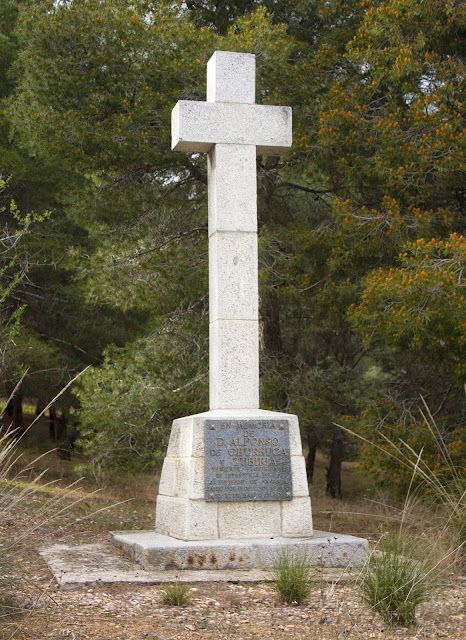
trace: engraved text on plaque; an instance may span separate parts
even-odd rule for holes
[[[292,500],[292,483],[289,436],[289,424],[287,420],[207,420],[205,428],[205,499],[210,502],[221,501],[245,501]]]

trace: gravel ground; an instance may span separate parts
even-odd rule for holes
[[[376,614],[359,601],[355,584],[350,581],[334,584],[318,581],[310,596],[301,606],[287,606],[281,602],[271,583],[248,584],[212,583],[198,584],[190,588],[188,604],[183,607],[169,607],[162,604],[164,586],[106,586],[68,591],[60,591],[53,585],[44,586],[49,577],[43,568],[34,579],[36,588],[30,591],[29,600],[30,610],[4,628],[7,638],[16,628],[16,637],[23,639],[57,640],[61,638],[103,640],[171,640],[180,638],[184,640],[257,639],[357,639],[382,638],[387,639],[404,638],[411,640],[430,638],[449,638],[453,640],[466,640],[466,584],[452,577],[450,584],[445,584],[431,601],[418,610],[417,625],[412,627],[387,627]]]

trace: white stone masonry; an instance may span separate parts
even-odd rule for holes
[[[259,409],[259,354],[256,155],[261,154],[278,155],[290,148],[292,136],[291,107],[255,105],[255,55],[217,51],[207,63],[207,102],[193,101],[179,101],[172,112],[172,148],[179,151],[208,152],[209,264],[209,279],[210,409]]]
[[[297,416],[261,410],[238,410],[234,411],[216,410],[177,419],[173,422],[169,444],[162,472],[157,501],[156,532],[176,539],[188,541],[199,540],[274,538],[308,538],[312,536],[312,520],[310,500]],[[239,420],[287,420],[289,424],[289,449],[293,489],[292,501],[220,502],[205,502],[205,420],[227,420],[233,418]]]

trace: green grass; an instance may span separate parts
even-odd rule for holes
[[[435,562],[428,551],[420,557],[419,548],[415,549],[412,541],[408,541],[400,537],[388,537],[380,541],[379,548],[372,555],[370,561],[361,575],[358,586],[363,601],[379,613],[385,622],[390,625],[411,625],[415,623],[417,607],[427,601],[435,587],[435,580],[438,574],[435,568]]]
[[[271,572],[275,585],[276,590],[287,604],[295,604],[300,605],[309,594],[312,588],[312,582],[310,576],[310,565],[306,553],[301,551],[293,551],[286,548],[282,548],[275,559]]]

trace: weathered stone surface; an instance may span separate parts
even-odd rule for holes
[[[159,485],[159,495],[164,495],[176,497],[188,497],[189,481],[189,470],[191,458],[171,458],[167,456],[164,461],[163,468]]]
[[[352,536],[315,532],[311,538],[292,539],[280,537],[269,539],[225,539],[214,541],[180,541],[150,532],[111,532],[112,541],[145,568],[149,570],[175,569],[184,570],[229,570],[254,568],[264,570],[272,567],[280,553],[286,550],[292,553],[305,553],[310,565],[329,567],[361,567],[368,559],[368,544],[366,540]]]
[[[290,107],[249,104],[190,101],[180,100],[172,111],[172,150],[189,152],[209,152],[214,144],[255,145],[257,155],[280,155],[286,152],[291,145],[292,139],[291,133],[292,111]]]
[[[193,454],[193,445],[192,441],[193,435],[193,423],[192,416],[187,416],[173,420],[167,452],[167,457],[187,457]]]
[[[292,539],[288,538],[273,540],[263,540],[257,547],[257,554],[256,567],[271,567],[281,550],[287,550],[292,553],[305,554],[307,560],[311,566],[334,567],[362,567],[368,560],[368,544],[367,540],[353,536],[315,531],[311,539]]]
[[[257,238],[255,233],[231,232],[214,233],[210,238],[209,245],[209,309],[211,322],[221,319],[249,320],[258,321],[258,307]]]
[[[222,539],[229,538],[247,539],[250,538],[264,538],[267,531],[267,537],[277,537],[281,536],[281,513],[280,502],[219,502],[218,507],[219,537]]]
[[[218,569],[213,571],[210,562],[207,569],[200,568],[202,554],[195,550],[195,569],[188,568],[181,571],[177,569],[165,569],[164,560],[170,567],[170,558],[162,557],[161,562],[154,561],[155,565],[163,567],[157,570],[145,569],[132,558],[125,557],[117,547],[100,543],[72,544],[55,544],[43,547],[39,552],[51,571],[57,583],[62,590],[80,589],[84,586],[111,584],[153,584],[183,582],[189,583],[234,581],[239,582],[257,582],[270,579],[269,573],[262,570],[242,568],[242,562],[239,569]],[[227,550],[219,550],[219,554],[227,553]],[[208,548],[209,554],[216,551]],[[232,553],[228,549],[228,556]],[[143,552],[140,559],[144,558]]]
[[[236,53],[232,56],[230,52],[216,51],[210,59],[207,65],[207,101],[212,102],[223,102],[244,103],[255,104],[255,55],[246,53]]]
[[[312,517],[310,499],[309,497],[296,497],[290,502],[281,502],[281,524],[282,536],[289,538],[298,537],[307,537],[312,535]]]
[[[210,364],[210,405],[212,409],[222,408],[239,409],[255,409],[259,403],[259,347],[258,320],[221,319],[210,323],[209,338]]]
[[[208,155],[208,218],[209,236],[217,232],[226,231],[236,231],[257,233],[257,192],[256,169],[256,149],[254,145],[238,145],[216,144]],[[232,175],[236,176],[235,180],[231,180]],[[209,279],[211,275],[209,271]]]
[[[87,543],[57,543],[43,546],[39,551],[57,583],[62,590],[78,589],[87,586],[110,584],[153,584],[182,582],[191,583],[214,582],[261,582],[273,579],[271,575],[266,569],[249,569],[244,566],[252,563],[248,557],[248,545],[225,541],[224,545],[193,543],[191,558],[180,546],[174,548],[164,536],[159,536],[158,542],[149,541],[149,545],[140,538],[118,542],[112,537],[121,534],[131,536],[135,534],[155,536],[154,532],[142,532],[111,533],[112,545],[97,542]],[[348,559],[341,554],[348,569],[326,569],[325,573],[319,572],[320,578],[331,582],[354,579]],[[181,560],[186,559],[187,569],[165,569],[166,565],[170,566],[173,550]],[[223,569],[204,561],[202,556],[209,558],[213,552],[218,558],[217,565],[227,567]],[[155,569],[142,567],[147,556],[156,565],[163,568]],[[140,544],[140,557],[142,564],[135,563],[135,543]],[[256,539],[250,545],[255,558],[260,557]],[[178,545],[189,544],[178,541],[171,541]],[[165,549],[165,556],[156,556]],[[295,546],[297,541],[287,541]],[[361,560],[361,552],[355,558]],[[126,549],[126,558],[121,552]],[[356,561],[354,566],[360,566]]]
[[[159,495],[196,499],[204,499],[204,493],[205,462],[203,458],[172,458],[167,456],[164,461],[163,469],[159,486]]]
[[[204,499],[199,500],[160,495],[157,498],[157,514],[155,532],[182,540],[204,540],[215,539],[219,538],[218,527],[218,514],[217,503],[207,503]]]
[[[305,461],[303,456],[291,456],[291,469],[293,481],[293,498],[300,497],[309,496],[309,489],[306,472]]]
[[[188,501],[185,499],[169,496],[159,494],[157,498],[156,523],[155,532],[178,539],[187,540],[188,522],[188,518],[187,507]],[[164,468],[162,474],[166,470]],[[207,536],[208,538],[213,536]]]

